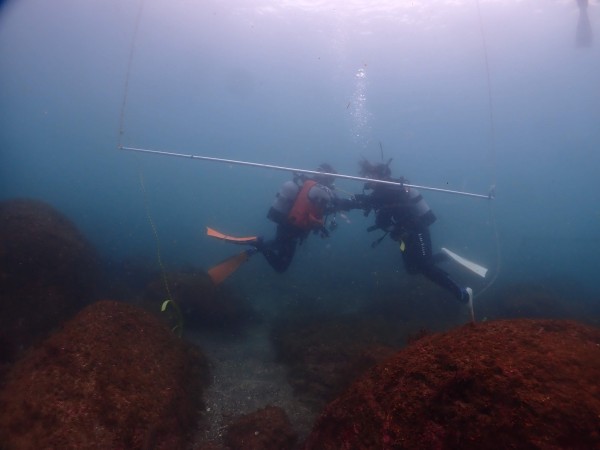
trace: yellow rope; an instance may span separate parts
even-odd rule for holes
[[[175,301],[171,293],[168,281],[166,270],[164,266],[161,254],[160,247],[159,235],[150,211],[148,198],[142,171],[140,165],[139,170],[139,178],[144,200],[144,204],[147,217],[152,229],[155,241],[157,260],[159,264],[163,283],[168,296],[168,299],[163,302],[161,307],[161,311],[164,312],[169,305],[172,305],[175,310],[177,319],[177,323],[171,330],[180,336],[182,335],[183,329],[183,316],[179,307]]]
[[[181,337],[183,330],[183,316],[178,305],[174,300],[170,290],[165,268],[161,257],[159,236],[150,212],[149,203],[144,181],[141,165],[138,160],[139,179],[143,195],[145,209],[147,218],[151,226],[155,240],[157,259],[160,267],[162,279],[168,298],[161,304],[161,312],[165,312],[170,304],[175,310],[177,323],[171,330]],[[119,150],[123,148],[122,142],[124,134],[124,129],[125,113],[127,104],[129,83],[136,42],[144,6],[145,0],[140,0],[139,7],[136,15],[134,29],[131,41],[126,73],[123,96],[119,118],[118,145]]]

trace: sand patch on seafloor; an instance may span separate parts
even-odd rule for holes
[[[259,324],[237,335],[230,335],[202,332],[190,332],[187,337],[190,341],[199,346],[211,363],[211,383],[204,393],[204,417],[209,429],[199,432],[195,442],[213,441],[220,442],[228,423],[237,416],[253,412],[268,405],[280,406],[287,414],[294,429],[299,434],[299,443],[307,436],[316,417],[315,413],[296,399],[286,377],[286,367],[275,360],[275,352],[270,341],[268,327],[263,324]]]

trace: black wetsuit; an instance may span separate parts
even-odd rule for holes
[[[398,186],[373,183],[365,187],[373,190],[369,195],[361,196],[361,202],[367,213],[374,209],[375,215],[375,225],[368,230],[372,231],[378,229],[384,230],[393,240],[404,243],[402,255],[406,271],[410,274],[420,273],[429,279],[450,292],[461,302],[469,301],[466,291],[453,280],[437,263],[447,258],[444,254],[433,254],[429,226],[435,222],[436,218],[417,191],[413,189]]]
[[[293,259],[297,245],[303,241],[308,234],[308,232],[290,224],[277,224],[276,235],[274,239],[263,244],[259,249],[262,253],[269,264],[276,272],[281,273],[285,272],[290,265]]]

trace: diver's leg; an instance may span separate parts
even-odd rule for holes
[[[296,235],[286,226],[278,225],[276,237],[277,238],[262,245],[259,249],[263,254],[268,263],[276,272],[281,273],[285,272],[289,267],[293,259],[297,243]]]
[[[469,299],[466,289],[457,284],[446,272],[434,264],[429,264],[429,265],[422,267],[421,273],[429,279],[451,293],[458,300],[462,303],[467,303]]]
[[[433,254],[433,259],[435,264],[437,264],[451,260],[450,259],[450,258],[446,253],[442,252],[437,252],[439,253]]]
[[[427,228],[420,230],[412,230],[404,233],[402,237],[404,244],[404,248],[402,255],[406,271],[410,274],[414,274],[422,272],[423,267],[432,264],[431,245],[431,238]]]
[[[436,261],[440,258],[432,253],[431,237],[428,228],[411,231],[405,238],[405,249],[403,256],[408,273],[415,273],[419,272],[432,281],[449,292],[462,303],[467,303],[469,298],[468,292],[454,281],[445,271],[436,265]]]

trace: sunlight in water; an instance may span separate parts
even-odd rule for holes
[[[308,13],[317,13],[341,15],[351,17],[374,18],[372,17],[386,18],[390,20],[408,22],[417,22],[425,18],[435,15],[441,11],[456,8],[473,8],[476,1],[482,6],[487,4],[504,5],[535,4],[539,9],[553,4],[566,5],[575,5],[578,0],[548,0],[544,2],[537,0],[274,0],[262,0],[252,1],[238,2],[237,7],[244,9],[251,9],[260,14],[278,14],[291,11],[298,11]]]
[[[262,14],[274,14],[293,11],[350,17],[362,18],[385,17],[394,20],[407,20],[407,14],[416,17],[428,12],[434,4],[453,3],[461,4],[459,0],[452,2],[441,2],[416,0],[377,0],[373,1],[359,0],[339,0],[335,1],[327,0],[285,0],[273,3],[267,2],[260,4],[255,2],[254,7]],[[252,7],[249,3],[244,7]]]

